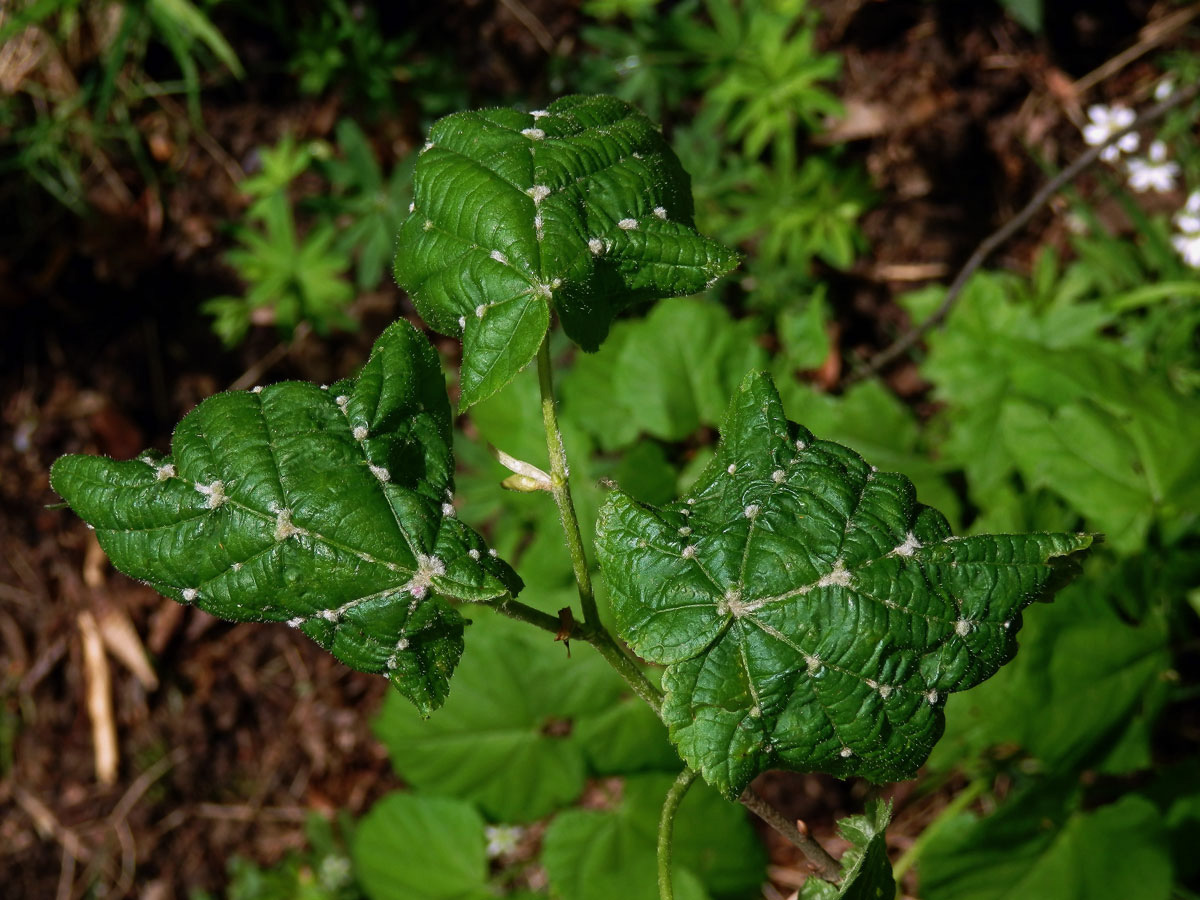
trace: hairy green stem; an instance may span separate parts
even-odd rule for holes
[[[926,826],[908,849],[902,854],[893,867],[893,874],[898,887],[902,878],[917,861],[931,840],[938,834],[948,821],[956,816],[988,788],[990,781],[985,778],[978,778],[972,782],[960,793]]]
[[[679,806],[697,776],[697,772],[685,766],[667,793],[663,805],[659,824],[657,846],[658,880],[660,900],[674,900],[674,894],[672,876],[672,844],[674,819]]]
[[[574,507],[569,484],[569,470],[561,433],[558,423],[549,346],[550,335],[548,331],[538,351],[537,362],[543,419],[550,465],[551,491],[558,509],[578,589],[585,624],[593,628],[601,626],[578,521]]]
[[[551,492],[557,506],[572,565],[584,618],[584,637],[618,672],[636,694],[660,715],[662,694],[645,676],[637,665],[616,643],[600,620],[579,525],[569,486],[569,470],[558,421],[549,348],[549,332],[538,350],[537,361],[543,417],[550,465]]]

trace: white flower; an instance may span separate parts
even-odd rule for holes
[[[1183,259],[1185,263],[1191,267],[1200,269],[1200,232],[1189,234],[1180,234],[1172,237],[1172,244]]]
[[[1185,203],[1184,209],[1176,214],[1173,220],[1178,229],[1186,235],[1195,235],[1200,233],[1200,190],[1196,190],[1189,195]]]
[[[1086,144],[1093,146],[1103,145],[1108,142],[1112,135],[1130,126],[1135,121],[1135,115],[1131,109],[1120,106],[1108,107],[1101,105],[1094,105],[1088,108],[1089,122],[1083,127],[1083,134]],[[1115,143],[1105,147],[1099,156],[1106,161],[1112,162],[1118,159],[1122,152],[1131,153],[1137,150],[1139,143],[1138,135],[1132,132],[1123,136]]]
[[[519,826],[497,825],[485,827],[485,836],[487,840],[486,852],[488,857],[492,859],[513,854],[517,849],[525,833],[524,829]]]
[[[1139,158],[1131,159],[1128,163],[1128,183],[1131,188],[1141,194],[1150,189],[1160,194],[1172,191],[1180,170],[1177,164],[1166,159],[1167,149],[1165,143],[1156,140],[1149,146],[1149,160]]]

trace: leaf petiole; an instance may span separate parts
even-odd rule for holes
[[[678,776],[665,797],[660,818],[657,843],[658,880],[660,900],[674,900],[671,864],[674,819],[679,806],[698,774],[695,770],[685,766]]]

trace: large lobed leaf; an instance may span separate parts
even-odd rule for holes
[[[736,266],[737,254],[694,231],[690,180],[655,124],[626,103],[607,96],[568,96],[532,113],[499,108],[459,113],[438,120],[414,170],[414,206],[399,235],[395,275],[430,325],[443,333],[462,335],[461,407],[466,408],[496,392],[533,358],[548,328],[552,304],[567,334],[586,350],[598,349],[615,314],[633,302],[696,292]]]
[[[404,321],[383,332],[359,377],[325,388],[293,381],[211,397],[186,416],[175,429],[172,458],[150,453],[130,462],[81,455],[61,457],[52,468],[51,485],[93,529],[116,568],[173,598],[229,620],[288,622],[355,669],[384,674],[425,714],[441,704],[462,649],[463,619],[445,600],[486,601],[520,589],[520,581],[506,564],[490,555],[481,538],[455,518],[449,405],[436,353],[422,335]]]
[[[665,665],[663,715],[683,759],[732,798],[760,772],[775,767],[889,781],[912,777],[942,732],[945,697],[984,681],[1012,656],[1022,608],[1057,588],[1069,556],[1093,543],[1087,534],[1039,534],[954,537],[941,513],[917,503],[911,482],[901,475],[877,471],[845,446],[817,439],[784,416],[778,393],[768,375],[751,373],[732,401],[716,457],[686,499],[655,509],[615,491],[600,515],[597,544],[620,635],[646,660]]]

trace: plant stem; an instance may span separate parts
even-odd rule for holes
[[[672,844],[674,819],[679,806],[694,780],[697,776],[697,772],[685,766],[667,793],[663,805],[659,823],[657,847],[658,879],[660,900],[674,900],[672,876]]]
[[[926,826],[908,849],[902,854],[893,867],[893,874],[898,886],[905,874],[917,861],[928,844],[940,831],[948,821],[960,813],[989,787],[989,779],[979,778],[972,782],[960,793]]]
[[[841,880],[841,868],[839,863],[814,839],[799,830],[794,822],[785,817],[748,786],[739,798],[740,802],[801,850],[819,877],[834,884]]]
[[[583,636],[619,673],[639,697],[649,704],[656,714],[660,714],[662,694],[645,676],[637,665],[616,643],[600,620],[578,521],[569,486],[569,470],[561,433],[558,424],[549,346],[549,332],[538,350],[537,361],[543,417],[550,465],[551,491],[558,509],[572,565],[584,618]]]
[[[600,621],[577,517],[573,504],[569,483],[569,471],[561,433],[558,424],[549,346],[549,330],[538,351],[537,360],[543,419],[546,434],[553,497],[558,508],[577,585],[585,624],[593,628],[600,626]]]
[[[562,622],[556,617],[528,605],[506,595],[504,598],[494,603],[494,608],[499,612],[513,619],[527,623],[556,635],[562,631]],[[574,640],[589,640],[581,631],[577,624],[571,632],[563,637]]]

